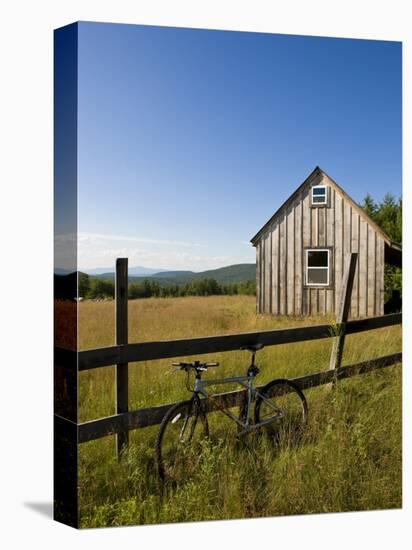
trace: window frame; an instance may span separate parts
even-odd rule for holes
[[[326,288],[331,286],[331,248],[321,247],[318,248],[305,248],[305,286],[310,287],[317,287]],[[318,266],[314,266],[310,267],[308,263],[309,252],[327,252],[327,266],[322,267]],[[308,277],[308,269],[320,269],[327,270],[327,283],[313,283],[309,282]]]
[[[311,206],[315,207],[320,206],[327,206],[328,202],[328,186],[323,184],[318,184],[320,185],[315,185],[311,187]],[[324,193],[324,199],[322,202],[318,201],[314,202],[314,192],[313,194],[314,189],[320,189],[318,188],[323,188],[325,192]]]

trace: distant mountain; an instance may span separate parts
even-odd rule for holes
[[[237,264],[212,270],[208,270],[203,272],[194,274],[195,279],[213,278],[220,283],[234,283],[247,281],[256,279],[256,264]]]
[[[196,273],[192,271],[187,271],[181,270],[183,271],[166,271],[154,273],[151,277],[152,278],[166,278],[185,277],[191,277],[196,275]]]
[[[178,285],[183,285],[194,280],[209,278],[213,278],[219,283],[223,284],[234,283],[249,281],[255,281],[256,277],[256,264],[237,264],[216,269],[199,272],[187,271],[164,271],[155,273],[151,275],[137,276],[129,274],[129,282],[136,283],[143,281],[145,279],[156,280],[161,286]],[[97,275],[92,275],[93,277],[114,280],[114,272],[108,272]]]
[[[137,266],[133,267],[129,267],[129,275],[134,276],[149,276],[155,274],[159,274],[165,271],[165,270],[157,268],[149,268],[141,266]],[[114,269],[109,267],[105,268],[96,268],[85,270],[83,272],[93,276],[98,275],[102,275],[106,277],[111,276],[109,275],[114,275]]]

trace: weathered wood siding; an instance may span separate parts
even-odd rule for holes
[[[384,295],[384,239],[341,192],[325,174],[316,174],[313,179],[286,203],[262,234],[256,244],[257,264],[257,313],[270,313],[276,315],[302,315],[335,314],[339,302],[343,273],[349,261],[351,252],[358,252],[358,260],[353,288],[350,314],[351,318],[383,315]],[[305,248],[329,248],[331,256],[330,283],[328,287],[311,287],[306,285],[306,257]],[[328,201],[326,206],[311,207],[311,186],[319,184],[326,185],[328,189]]]

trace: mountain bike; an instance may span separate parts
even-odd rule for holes
[[[253,431],[264,431],[278,443],[282,441],[290,441],[298,436],[306,425],[308,408],[305,396],[297,385],[286,379],[276,379],[261,387],[254,387],[254,381],[260,370],[255,363],[256,352],[264,347],[262,343],[242,347],[241,349],[251,352],[252,356],[246,375],[216,379],[202,379],[202,374],[210,368],[219,366],[219,362],[184,362],[172,363],[177,369],[187,373],[187,389],[193,393],[189,400],[178,403],[170,408],[161,422],[155,445],[155,456],[157,472],[160,478],[178,481],[191,476],[198,467],[204,442],[209,436],[209,426],[206,413],[207,401],[214,398],[206,390],[206,386],[236,383],[244,388],[240,398],[238,415],[234,414],[229,407],[222,406],[217,409],[236,423],[238,439]],[[189,373],[194,373],[195,378],[194,387],[189,386]],[[252,418],[252,403],[254,399],[255,404]]]

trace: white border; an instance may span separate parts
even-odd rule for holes
[[[407,548],[410,543],[411,499],[410,437],[412,412],[410,395],[412,379],[409,367],[404,369],[404,510],[274,518],[256,520],[94,530],[79,532],[53,522],[24,503],[50,503],[52,491],[52,402],[52,302],[51,298],[52,276],[52,29],[79,20],[138,23],[295,34],[403,41],[404,97],[403,119],[404,123],[404,199],[404,349],[406,366],[411,356],[410,317],[411,293],[407,285],[412,279],[412,271],[408,264],[411,244],[412,167],[411,160],[412,37],[410,3],[403,0],[388,2],[349,0],[274,1],[184,0],[87,0],[39,0],[35,2],[17,0],[2,4],[3,27],[0,35],[2,58],[1,114],[2,128],[2,212],[0,218],[2,241],[2,339],[3,343],[2,368],[2,451],[1,456],[2,496],[0,500],[2,524],[1,537],[6,548],[40,547],[65,549],[97,547],[101,550],[121,545],[145,547],[192,548],[195,541],[197,549],[227,544],[246,549],[265,541],[288,548],[323,549],[372,548]],[[16,349],[27,353],[25,360],[16,360]]]

